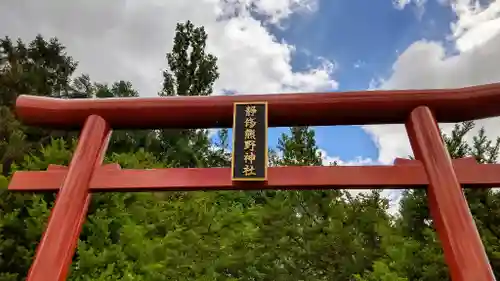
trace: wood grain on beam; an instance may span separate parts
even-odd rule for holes
[[[144,170],[134,170],[102,167],[94,173],[90,188],[91,192],[100,192],[122,190],[132,191],[191,190],[265,189],[314,189],[345,188],[354,189],[377,188],[397,189],[416,188],[425,188],[428,183],[424,170],[420,162],[413,160],[411,165],[379,166],[344,166],[322,167],[277,167],[269,168],[269,181],[265,184],[257,183],[235,184],[231,181],[231,172],[229,168],[179,168]],[[454,166],[460,183],[465,187],[500,187],[500,165],[490,164],[474,164],[467,160],[453,160]],[[63,170],[50,170],[48,171],[19,171],[15,173],[9,186],[9,190],[16,191],[57,191],[67,172]]]
[[[114,128],[220,128],[232,126],[233,110],[233,102],[267,101],[269,109],[269,127],[286,126],[358,125],[403,123],[414,108],[424,105],[431,109],[439,122],[454,122],[500,116],[500,83],[456,89],[377,91],[341,92],[315,93],[251,95],[245,94],[226,96],[201,96],[177,97],[106,99],[60,99],[23,95],[16,100],[16,113],[25,124],[65,129],[80,128],[87,117],[93,114],[101,116]]]

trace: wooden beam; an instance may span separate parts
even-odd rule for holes
[[[103,171],[112,170],[120,170],[121,168],[119,164],[115,163],[110,163],[112,164],[106,164],[99,167],[99,170]],[[68,170],[68,168],[67,166],[59,165],[49,164],[47,170],[48,171],[63,171]]]
[[[475,158],[473,157],[465,157],[463,158],[453,159],[452,162],[455,165],[471,165],[478,164]],[[422,165],[422,162],[418,160],[414,160],[405,158],[396,158],[394,161],[394,165]]]
[[[105,166],[100,168],[95,172],[90,184],[90,192],[127,191],[206,190],[259,189],[335,189],[343,188],[352,189],[363,189],[367,188],[386,189],[424,188],[429,184],[422,164],[418,161],[407,160],[412,164],[400,164],[393,166],[367,166],[297,167],[299,166],[269,168],[269,177],[267,183],[232,183],[231,178],[231,172],[229,168],[178,168],[143,170],[119,169],[119,167]],[[460,183],[465,187],[500,187],[500,165],[492,164],[478,164],[472,163],[468,160],[454,160],[454,167]],[[58,190],[66,174],[63,169],[43,171],[17,171],[13,176],[9,186],[9,190],[16,191],[32,191],[37,192]]]
[[[78,239],[91,199],[89,188],[92,175],[101,164],[103,160],[111,134],[110,128],[105,120],[98,116],[89,116],[83,129],[68,169],[57,165],[49,166],[49,173],[63,173],[63,177],[59,178],[59,191],[47,223],[47,227],[37,248],[34,260],[28,273],[27,281],[43,281],[48,280],[61,281],[65,280],[74,254]]]
[[[427,190],[428,204],[431,215],[442,245],[445,259],[450,271],[451,279],[455,281],[492,281],[496,280],[467,202],[460,184],[459,174],[466,173],[470,175],[472,171],[458,170],[454,166],[444,143],[436,121],[431,110],[424,105],[413,110],[406,125],[410,142],[416,159],[420,160],[426,172],[429,183]],[[474,164],[470,165],[466,162],[463,166],[467,168],[482,165]],[[483,177],[482,173],[477,173],[478,179]]]
[[[101,116],[114,128],[219,128],[232,126],[233,102],[243,102],[266,101],[269,107],[269,127],[289,126],[358,125],[404,123],[413,109],[422,105],[428,106],[435,114],[438,122],[454,122],[500,116],[500,83],[457,89],[386,91],[371,91],[349,92],[249,95],[245,94],[226,96],[136,98],[76,99],[60,99],[22,95],[16,100],[16,114],[25,124],[64,129],[73,129],[80,128],[87,117],[93,114]]]

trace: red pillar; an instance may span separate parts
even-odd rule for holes
[[[484,248],[466,200],[453,168],[450,157],[445,147],[436,121],[429,107],[422,106],[413,110],[406,125],[410,140],[416,159],[421,160],[425,168],[430,183],[427,191],[430,211],[442,244],[446,261],[453,281],[491,281],[495,279]]]
[[[96,167],[100,166],[103,160],[111,131],[106,121],[99,116],[93,115],[88,117],[83,128],[69,167],[68,173],[56,198],[55,204],[51,212],[46,230],[38,247],[34,261],[28,274],[27,281],[61,281],[65,280],[76,248],[81,228],[85,218],[90,200],[89,183]]]

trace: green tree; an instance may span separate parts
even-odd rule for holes
[[[259,280],[351,280],[355,274],[361,274],[366,270],[371,270],[373,261],[384,254],[379,250],[381,236],[378,229],[384,226],[389,227],[390,217],[387,213],[388,202],[380,196],[379,192],[363,195],[354,196],[343,190],[310,190],[306,191],[268,191],[259,193],[262,206],[262,222],[260,226],[262,238],[259,242],[262,248],[255,266],[262,274]],[[322,159],[315,141],[314,130],[308,127],[293,127],[288,134],[283,134],[278,142],[278,149],[275,160],[278,165],[299,165],[303,166],[322,165]]]
[[[108,149],[108,153],[124,153],[136,151],[142,148],[152,153],[160,153],[160,145],[157,133],[153,130],[114,130],[110,142]],[[139,97],[139,93],[133,86],[131,82],[121,80],[109,85],[105,83],[92,83],[88,75],[83,75],[74,79],[73,88],[77,94],[73,94],[76,97],[114,98],[130,98]]]
[[[27,45],[19,39],[14,43],[8,36],[0,40],[0,90],[1,104],[12,107],[18,95],[23,94],[56,97],[67,97],[71,90],[71,76],[77,67],[77,63],[69,56],[65,52],[65,47],[61,44],[57,38],[51,38],[47,41],[41,35],[37,35],[36,38]]]
[[[177,24],[173,47],[171,52],[167,53],[166,57],[168,65],[168,69],[163,72],[163,88],[159,93],[160,96],[196,96],[200,95],[205,96],[213,93],[213,86],[216,80],[219,76],[216,57],[205,52],[207,35],[203,27],[195,27],[191,21]],[[191,129],[187,130],[161,129],[159,135],[161,143],[161,154],[164,159],[175,166],[192,167],[206,166],[213,154],[210,148],[211,144],[207,130],[197,130]]]
[[[8,37],[0,38],[0,103],[2,119],[0,123],[2,133],[1,137],[0,159],[2,159],[3,175],[10,173],[12,161],[19,159],[24,152],[36,150],[41,144],[48,144],[52,136],[64,137],[72,134],[65,132],[22,126],[13,118],[14,114],[12,111],[18,95],[23,94],[56,97],[67,97],[71,92],[71,76],[78,65],[72,58],[65,53],[65,47],[55,38],[45,39],[40,34],[27,45],[19,39],[15,43]],[[6,149],[5,144],[9,144],[10,149]]]
[[[191,21],[177,24],[173,47],[171,52],[167,53],[166,57],[169,66],[168,70],[163,71],[164,82],[162,91],[160,92],[160,96],[206,96],[212,93],[214,83],[219,77],[216,57],[205,52],[207,35],[203,27],[195,27]]]
[[[278,142],[278,148],[282,153],[283,156],[281,162],[282,165],[291,166],[293,165],[298,166],[318,166],[322,165],[322,159],[320,154],[318,153],[319,149],[316,144],[315,137],[315,131],[305,125],[304,127],[294,127],[290,128],[290,135],[284,134],[281,137]]]
[[[25,154],[28,150],[28,145],[25,140],[25,134],[21,128],[21,124],[16,120],[11,110],[6,106],[0,106],[0,159],[1,175],[6,176],[10,174],[11,167],[14,162],[22,160]]]

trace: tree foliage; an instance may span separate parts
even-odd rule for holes
[[[213,86],[219,75],[216,57],[211,54],[207,54],[205,50],[206,46],[207,35],[203,27],[195,27],[191,21],[177,24],[172,51],[166,54],[166,58],[169,68],[163,71],[164,80],[162,89],[159,93],[160,96],[205,96],[213,93]],[[160,147],[160,151],[163,160],[180,167],[196,167],[203,166],[214,157],[218,159],[219,155],[212,155],[210,148],[211,144],[208,136],[209,132],[205,130],[183,129],[185,130],[169,129],[159,129]]]

